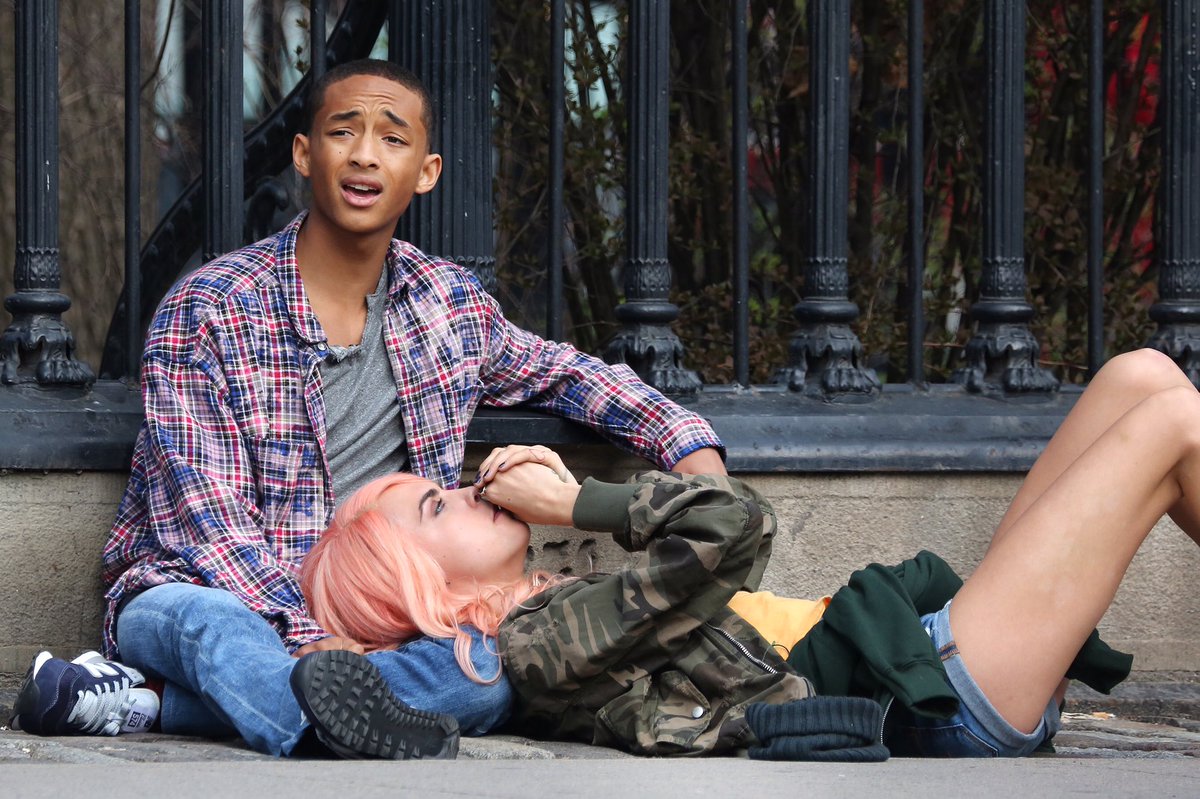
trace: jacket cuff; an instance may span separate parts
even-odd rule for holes
[[[604,483],[588,476],[583,482],[573,508],[572,519],[574,526],[583,530],[602,532],[619,532],[624,530],[629,518],[629,506],[639,488],[638,484],[618,484]]]

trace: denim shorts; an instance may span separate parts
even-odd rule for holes
[[[894,756],[957,757],[1019,757],[1028,755],[1055,735],[1060,727],[1059,708],[1052,697],[1037,728],[1030,734],[1021,732],[1002,718],[974,681],[962,660],[950,629],[949,602],[939,611],[924,615],[921,620],[940,656],[950,681],[960,700],[959,710],[950,718],[940,719],[918,715],[894,702],[888,713],[887,731],[887,745]]]

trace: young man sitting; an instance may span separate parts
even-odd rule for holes
[[[548,342],[510,324],[472,275],[391,236],[413,196],[435,188],[443,160],[431,150],[435,119],[426,91],[415,75],[384,61],[357,61],[331,70],[312,87],[307,122],[292,144],[295,169],[311,182],[311,207],[275,236],[217,259],[184,278],[166,297],[150,325],[141,371],[146,418],[135,449],[130,480],[103,556],[107,603],[102,656],[91,652],[69,663],[44,653],[35,658],[17,701],[15,724],[36,734],[108,734],[150,728],[178,734],[240,735],[256,750],[285,757],[322,747],[343,756],[453,757],[460,731],[487,730],[508,713],[512,693],[504,680],[485,687],[464,678],[449,641],[424,638],[394,650],[365,653],[359,643],[330,635],[309,617],[297,581],[301,561],[330,520],[336,500],[379,475],[404,469],[454,488],[462,470],[465,429],[477,405],[527,404],[585,424],[659,466],[687,472],[724,472],[717,438],[707,423],[643,384],[626,366],[609,366],[566,345]]]

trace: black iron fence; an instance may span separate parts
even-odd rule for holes
[[[847,0],[808,2],[810,213],[802,221],[809,241],[789,355],[770,385],[750,385],[749,254],[746,2],[730,3],[733,195],[733,384],[706,387],[687,365],[687,344],[675,335],[667,234],[669,3],[629,0],[624,84],[628,121],[622,304],[615,311],[621,327],[602,353],[608,360],[628,362],[646,380],[710,416],[730,447],[731,467],[748,470],[949,469],[1019,469],[1027,466],[1079,392],[1038,364],[1040,345],[1031,331],[1024,249],[1025,3],[985,0],[986,86],[982,277],[969,311],[975,328],[952,384],[927,385],[923,353],[924,198],[922,56],[924,3],[909,3],[906,149],[909,217],[906,246],[907,381],[882,384],[866,363],[854,326],[860,312],[847,291],[851,7]],[[491,289],[497,282],[492,223],[490,6],[484,1],[349,0],[327,31],[324,0],[311,0],[309,74],[250,132],[243,134],[242,0],[210,0],[202,5],[203,168],[141,245],[126,247],[124,290],[110,326],[98,377],[77,359],[62,315],[72,301],[59,290],[58,11],[55,0],[16,0],[15,11],[17,97],[15,289],[4,302],[13,319],[0,339],[0,468],[125,469],[140,411],[134,387],[144,323],[166,290],[197,251],[206,259],[265,234],[288,199],[275,176],[286,168],[308,81],[330,65],[369,54],[386,25],[389,57],[423,75],[440,110],[441,150],[451,161],[437,192],[405,214],[399,234],[470,269]],[[1158,300],[1149,313],[1159,328],[1148,344],[1172,355],[1195,381],[1200,380],[1200,194],[1200,0],[1164,0],[1161,5],[1162,50],[1161,129],[1163,160],[1156,229]],[[1089,21],[1088,367],[1093,373],[1105,360],[1102,318],[1103,3],[1091,0]],[[563,332],[563,83],[552,81],[545,335],[559,339]],[[143,242],[140,205],[140,2],[126,0],[125,241]],[[472,441],[587,441],[580,431],[530,412],[482,413],[471,427]],[[563,75],[564,0],[547,2],[552,75]]]

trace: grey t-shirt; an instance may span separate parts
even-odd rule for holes
[[[357,488],[375,478],[404,468],[407,462],[406,436],[398,402],[396,384],[383,336],[383,319],[387,296],[387,271],[385,267],[375,292],[366,297],[368,313],[361,344],[345,347],[330,346],[330,351],[319,366],[322,382],[327,421],[326,453],[332,473],[335,498],[339,504]]]

